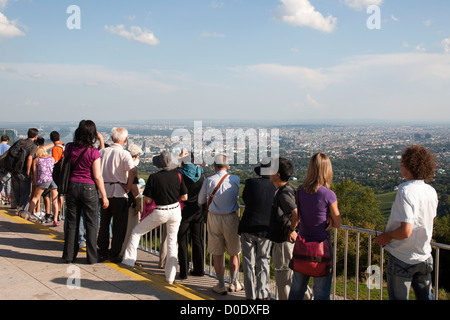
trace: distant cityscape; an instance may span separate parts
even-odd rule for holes
[[[307,162],[312,154],[319,151],[329,154],[333,162],[336,177],[346,177],[358,180],[376,178],[380,175],[389,175],[398,176],[399,168],[398,164],[402,151],[406,146],[414,144],[423,144],[436,154],[439,166],[436,174],[447,174],[450,169],[450,125],[435,125],[353,124],[338,125],[328,124],[279,124],[272,126],[268,123],[259,123],[255,125],[243,122],[203,122],[203,130],[215,129],[224,132],[228,129],[243,129],[245,133],[249,128],[257,130],[279,129],[279,145],[280,155],[298,162],[293,179],[301,179],[302,171],[306,170]],[[98,130],[103,136],[106,143],[110,143],[110,131],[113,126],[123,126],[129,130],[129,143],[134,143],[141,147],[144,153],[141,157],[141,163],[151,163],[153,157],[164,150],[170,150],[177,143],[171,140],[173,132],[177,129],[185,129],[191,133],[194,128],[194,121],[177,122],[162,121],[153,123],[103,123],[97,124]],[[72,141],[74,132],[78,123],[64,124],[47,123],[39,125],[22,123],[16,124],[0,123],[0,128],[15,130],[16,139],[25,138],[28,127],[37,127],[44,138],[49,142],[49,133],[54,130],[59,131],[64,143]],[[239,169],[251,173],[253,167],[245,165]],[[363,164],[359,169],[357,163]]]

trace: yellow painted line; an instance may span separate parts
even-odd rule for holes
[[[196,291],[177,283],[168,284],[163,276],[156,275],[137,267],[132,270],[122,267],[115,263],[106,261],[102,262],[109,267],[129,276],[135,279],[143,282],[159,291],[163,292],[177,299],[184,300],[215,300]],[[18,216],[14,213],[11,213],[5,210],[0,210],[0,215],[20,224],[24,225],[31,229],[44,235],[55,241],[63,243],[64,239],[63,234],[44,225],[26,220]],[[81,254],[85,254],[85,250],[82,250]]]
[[[164,277],[157,275],[153,274],[138,267],[133,268],[133,270],[128,269],[121,266],[117,264],[109,262],[103,262],[108,266],[125,274],[137,280],[142,281],[146,283],[152,287],[160,291],[164,292],[173,297],[182,300],[215,300],[196,291],[177,283],[169,284],[166,281]]]

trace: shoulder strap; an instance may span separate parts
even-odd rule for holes
[[[228,174],[227,174],[222,177],[222,178],[216,186],[209,198],[208,201],[207,206],[206,208],[208,212],[209,208],[209,207],[212,201],[214,196],[218,189],[225,179],[227,176],[228,178]]]
[[[87,147],[86,147],[77,159],[72,168],[72,169],[76,167],[84,154],[85,154],[88,149]],[[70,153],[72,151],[71,149]]]

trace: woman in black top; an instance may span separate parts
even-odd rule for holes
[[[181,219],[181,214],[180,201],[187,201],[187,189],[181,174],[176,170],[177,164],[172,160],[172,156],[170,152],[165,151],[158,156],[153,158],[154,164],[162,170],[154,174],[150,175],[144,191],[145,201],[146,205],[150,205],[154,200],[156,207],[152,213],[143,219],[133,230],[128,243],[122,263],[130,266],[134,266],[137,256],[137,249],[139,242],[141,236],[162,224],[166,224],[167,228],[167,258],[165,270],[166,280],[171,285],[175,279],[177,264],[177,251],[176,247],[177,241],[177,235]]]

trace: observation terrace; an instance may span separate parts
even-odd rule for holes
[[[93,265],[86,264],[85,252],[81,251],[76,262],[72,264],[64,264],[61,258],[63,247],[63,219],[60,226],[54,227],[49,224],[41,224],[28,221],[17,216],[16,212],[5,207],[0,207],[0,300],[222,300],[245,301],[244,291],[229,293],[224,296],[215,294],[211,289],[216,283],[213,268],[208,255],[205,256],[205,276],[201,277],[188,276],[185,280],[176,279],[173,285],[166,284],[163,269],[158,268],[161,228],[156,229],[142,237],[138,258],[143,267],[132,269],[107,261]],[[378,282],[383,284],[383,279],[378,276],[383,274],[384,250],[372,242],[377,234],[373,231],[344,226],[333,233],[334,255],[338,257],[335,262],[335,271],[331,296],[331,300],[387,300],[387,294],[383,285],[377,286]],[[450,250],[450,246],[445,244],[432,243],[435,263],[434,279],[435,299],[439,300],[439,280],[441,272],[447,270],[441,265],[440,258],[442,250]],[[371,265],[379,266],[379,272],[366,274],[367,279],[360,278]],[[364,251],[364,262],[359,258],[348,259],[350,251],[354,251],[357,257]],[[339,276],[335,272],[343,265],[343,270]],[[274,283],[270,283],[274,300]],[[348,246],[350,237],[353,245]],[[349,274],[355,274],[350,279]]]

